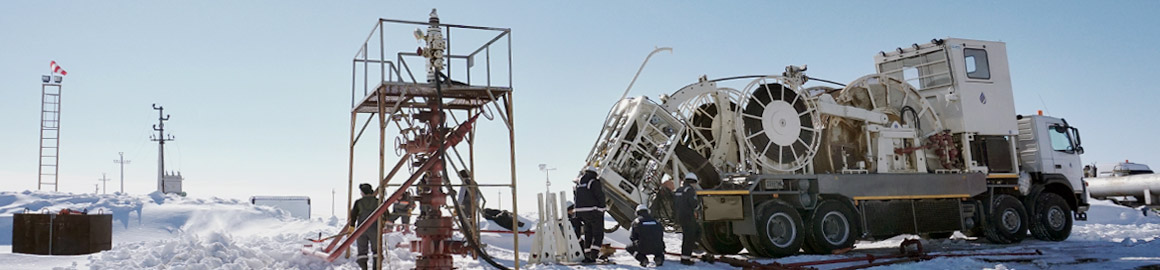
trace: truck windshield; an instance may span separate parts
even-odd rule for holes
[[[1067,130],[1061,126],[1052,126],[1049,130],[1050,138],[1053,150],[1058,151],[1070,152],[1074,151],[1073,144],[1071,138],[1067,132]]]

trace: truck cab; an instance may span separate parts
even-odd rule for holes
[[[1019,132],[1017,139],[1017,147],[1024,176],[1020,178],[1020,185],[1024,187],[1024,196],[1036,191],[1036,187],[1054,192],[1064,197],[1072,208],[1076,210],[1076,219],[1081,220],[1086,219],[1085,213],[1089,206],[1085,192],[1084,167],[1079,156],[1084,153],[1078,128],[1069,125],[1065,119],[1040,115],[1018,116]]]

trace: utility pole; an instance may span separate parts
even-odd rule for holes
[[[154,131],[158,131],[158,135],[155,137],[151,135],[151,141],[155,141],[159,143],[158,168],[158,191],[165,193],[163,180],[164,176],[164,146],[165,142],[174,140],[174,136],[170,135],[166,136],[164,132],[164,122],[169,120],[170,116],[163,113],[163,106],[159,106],[152,104],[153,109],[158,111],[159,115],[159,124],[153,126]]]
[[[335,189],[332,188],[332,217],[335,217]]]
[[[100,194],[107,194],[107,182],[111,179],[106,178],[106,173],[102,173],[102,177],[99,179],[98,180],[103,182],[104,190],[105,191]]]
[[[118,160],[114,160],[113,162],[119,164],[120,164],[120,193],[124,194],[124,165],[132,162],[129,160],[124,160],[123,156],[123,152],[118,152],[119,158]]]

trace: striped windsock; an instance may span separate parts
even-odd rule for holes
[[[67,72],[60,67],[55,61],[51,61],[50,67],[54,73],[59,73],[62,75],[67,75]]]

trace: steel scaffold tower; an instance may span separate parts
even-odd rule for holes
[[[420,253],[415,266],[420,269],[452,269],[452,254],[470,254],[481,257],[499,268],[480,245],[477,224],[484,202],[480,187],[511,189],[513,203],[510,211],[517,214],[514,131],[511,74],[511,29],[502,28],[441,24],[433,11],[428,22],[379,19],[368,37],[361,45],[352,62],[348,187],[348,211],[352,205],[356,173],[367,174],[369,170],[356,168],[355,151],[360,138],[374,120],[379,130],[376,196],[381,204],[369,218],[378,218],[378,225],[388,221],[384,212],[410,188],[417,193],[420,214],[415,223],[415,232],[421,240],[411,244],[411,251]],[[489,153],[492,157],[507,156],[510,182],[482,183],[475,178],[476,145],[475,134],[488,120],[500,120],[501,128],[507,131],[508,149],[501,154]],[[335,238],[325,249],[303,251],[331,260],[346,252],[348,257],[354,235],[383,230],[360,225],[351,236]],[[388,146],[392,146],[397,157],[394,167],[388,167]],[[372,244],[382,246],[382,233],[372,233]],[[412,36],[421,40],[425,45],[416,50]],[[411,65],[426,66],[425,71],[413,72]],[[452,31],[456,34],[459,42],[453,48]],[[493,62],[492,53],[506,59]],[[513,234],[512,242],[518,247],[518,234]],[[388,133],[395,133],[393,142],[387,140]],[[519,267],[519,259],[516,255],[515,268]],[[426,32],[414,29],[426,26]],[[372,268],[381,269],[381,261]],[[388,56],[387,50],[398,52]]]

